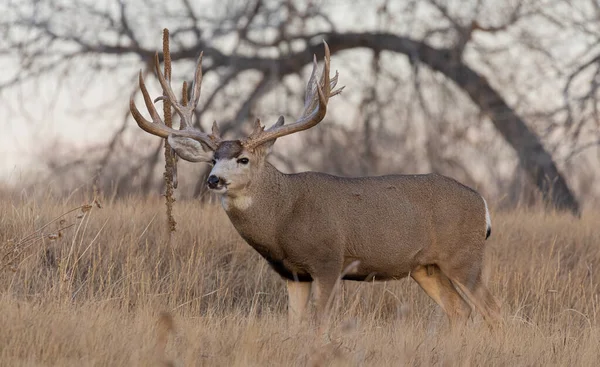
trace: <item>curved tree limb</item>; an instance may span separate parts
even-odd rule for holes
[[[544,147],[539,138],[491,85],[486,78],[454,56],[454,50],[434,48],[423,42],[387,33],[324,33],[319,36],[327,40],[332,54],[345,50],[357,48],[367,48],[377,51],[388,51],[400,53],[408,56],[412,62],[419,62],[440,73],[457,84],[490,119],[495,127],[516,152],[520,163],[541,192],[545,200],[558,210],[567,210],[576,215],[580,214],[579,204],[563,176],[559,171],[551,155]],[[277,74],[281,76],[297,72],[310,62],[312,54],[321,54],[320,42],[314,42],[309,45],[305,51],[290,54],[281,59],[269,59],[258,57],[226,56],[216,49],[209,49],[204,55],[214,58],[212,62],[229,64],[240,70],[254,69]],[[178,53],[174,53],[172,58],[182,58],[193,57],[198,50],[182,50]]]
[[[451,49],[436,49],[424,43],[407,38],[388,34],[362,33],[328,34],[327,39],[332,52],[355,47],[365,47],[396,52],[411,56],[416,55],[417,60],[434,70],[440,72],[459,86],[471,99],[491,120],[495,127],[516,152],[521,164],[541,192],[544,198],[558,210],[567,210],[576,215],[580,214],[579,204],[570,189],[565,179],[559,171],[550,154],[543,146],[539,138],[526,124],[523,120],[506,102],[502,97],[488,82],[486,78],[455,57]]]

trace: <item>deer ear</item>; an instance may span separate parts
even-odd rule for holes
[[[264,143],[263,143],[261,147],[266,150],[266,155],[270,154],[272,150],[272,148],[276,140],[277,139],[273,139],[273,140],[268,141]]]
[[[276,139],[272,139],[262,144],[262,148],[266,150],[266,154],[269,154],[271,151]],[[280,127],[284,125],[284,117],[280,116],[276,122],[276,123],[272,125],[269,129],[269,130]]]
[[[196,140],[190,138],[171,135],[169,135],[167,139],[170,146],[174,149],[178,156],[187,161],[194,162],[210,162],[212,158],[212,154],[211,154],[209,149]]]

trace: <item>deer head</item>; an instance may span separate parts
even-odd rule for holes
[[[330,79],[330,52],[328,46],[324,41],[325,52],[324,65],[321,75],[317,75],[317,60],[315,55],[313,61],[313,69],[306,88],[304,109],[298,120],[291,124],[285,125],[283,116],[280,116],[276,123],[266,130],[257,118],[251,134],[243,139],[235,140],[221,140],[217,124],[213,123],[212,132],[207,134],[192,127],[192,119],[199,100],[202,77],[202,55],[198,58],[190,104],[185,101],[178,102],[170,85],[160,70],[158,53],[155,57],[155,71],[165,94],[153,101],[168,100],[180,118],[180,131],[166,126],[157,112],[146,88],[141,71],[139,77],[139,85],[147,108],[153,121],[146,120],[138,110],[132,98],[130,102],[130,110],[137,124],[148,133],[168,139],[169,144],[182,159],[192,162],[207,162],[213,165],[207,183],[208,187],[215,192],[231,194],[248,186],[260,173],[270,149],[277,138],[308,129],[318,124],[325,116],[329,98],[340,93],[344,87],[334,90],[338,79],[338,73]]]

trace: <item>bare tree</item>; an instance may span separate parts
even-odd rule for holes
[[[99,71],[110,71],[129,85],[141,64],[146,76],[158,45],[153,41],[163,27],[171,28],[171,59],[189,66],[202,50],[206,65],[207,89],[204,106],[196,115],[195,126],[207,128],[218,115],[223,135],[233,134],[252,115],[255,108],[270,109],[263,104],[265,94],[288,106],[288,115],[299,109],[298,83],[314,53],[322,57],[321,42],[324,38],[331,47],[331,54],[345,58],[348,69],[370,57],[372,66],[366,75],[357,74],[355,91],[350,84],[346,98],[360,120],[344,127],[337,125],[331,130],[360,129],[365,143],[361,166],[348,174],[376,172],[382,159],[381,148],[369,144],[373,135],[402,137],[406,147],[402,152],[409,157],[415,150],[454,146],[454,153],[424,154],[430,168],[436,169],[431,160],[439,159],[460,168],[461,175],[473,177],[472,170],[456,150],[458,145],[482,150],[467,138],[472,130],[485,131],[488,124],[495,129],[494,136],[502,137],[512,149],[516,160],[548,202],[558,209],[579,213],[579,204],[552,156],[568,157],[591,144],[577,139],[595,116],[596,83],[591,82],[586,95],[574,94],[574,83],[592,70],[600,70],[598,56],[590,56],[585,63],[566,66],[554,55],[561,44],[547,42],[549,36],[536,33],[539,27],[547,27],[557,39],[562,32],[600,34],[590,20],[578,22],[576,16],[564,18],[563,0],[516,2],[497,12],[494,1],[476,0],[468,2],[429,0],[359,2],[338,6],[319,1],[229,0],[199,4],[184,0],[167,4],[150,0],[131,2],[105,0],[105,2],[85,1],[69,4],[58,1],[14,1],[0,7],[5,16],[0,23],[0,56],[16,67],[11,74],[0,80],[0,91],[6,93],[44,77],[74,74],[90,83],[98,82]],[[557,72],[556,83],[563,83],[563,92],[547,100],[536,100],[535,86],[545,86],[545,79],[539,77],[542,65],[545,72]],[[100,163],[106,165],[129,122],[125,119],[121,128],[116,131]],[[419,149],[415,139],[406,136],[424,130],[428,138]],[[147,152],[154,165],[158,160],[157,148]],[[128,89],[119,95],[126,109]],[[466,111],[473,111],[467,122],[461,122]],[[154,175],[145,174],[146,189]],[[408,103],[399,116],[400,102]],[[495,170],[483,164],[488,173]],[[528,64],[519,69],[519,61]]]

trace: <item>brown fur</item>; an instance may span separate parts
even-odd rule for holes
[[[236,158],[243,152],[243,147],[240,141],[236,140],[229,141],[225,141],[220,144],[217,149],[214,153],[214,160],[223,159],[229,159]]]

